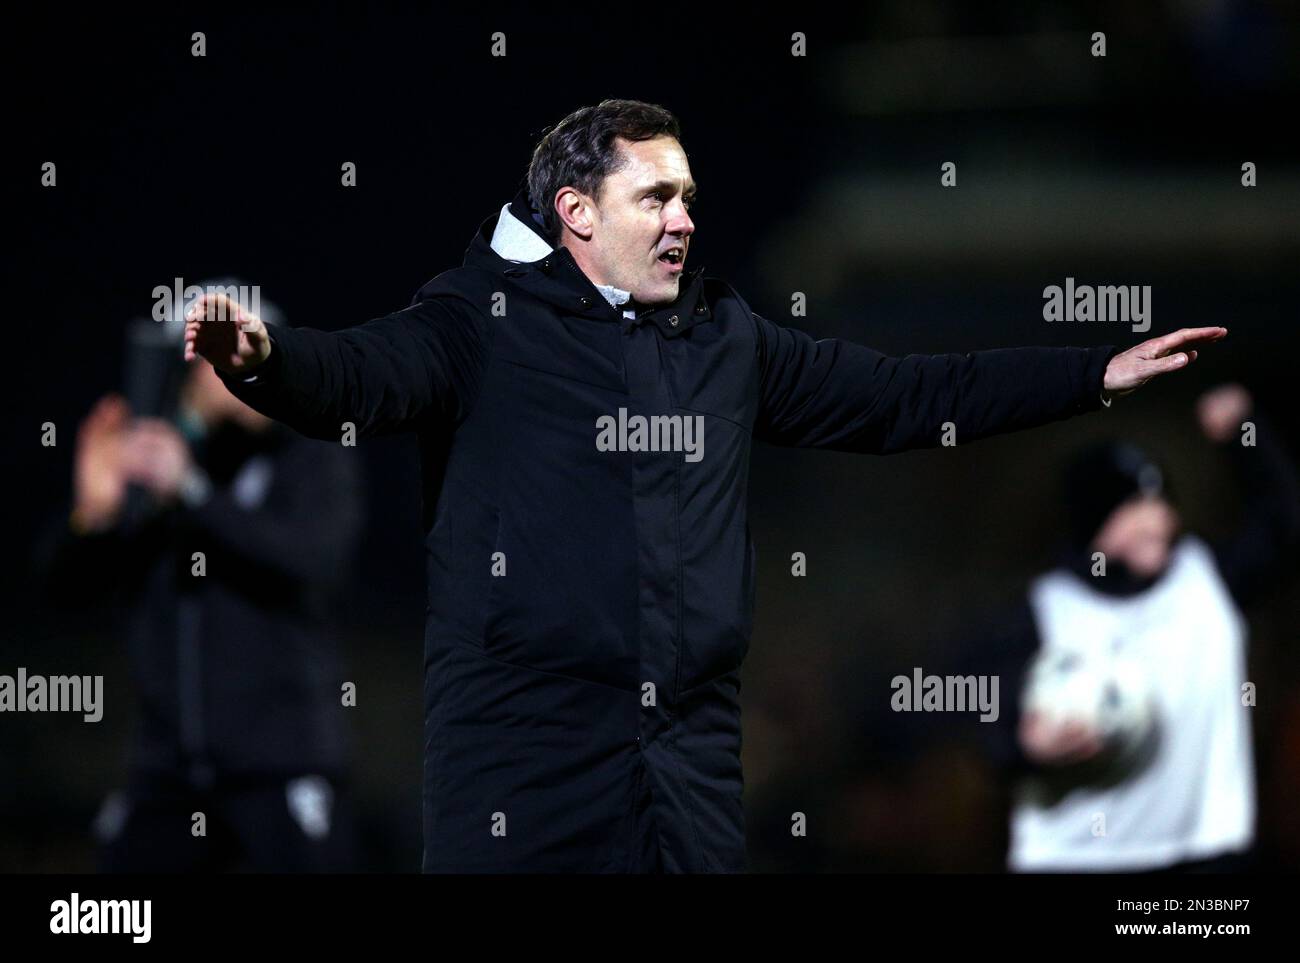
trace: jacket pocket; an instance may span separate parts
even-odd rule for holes
[[[754,550],[746,526],[738,519],[735,523],[716,530],[707,529],[708,519],[703,519],[688,527],[691,531],[690,541],[684,545],[687,555],[683,569],[682,614],[686,639],[681,651],[680,686],[685,690],[739,668],[748,652],[753,618],[754,592]]]
[[[617,545],[618,534],[601,527],[597,522],[559,517],[558,508],[519,524],[509,512],[499,514],[494,551],[497,575],[489,572],[481,630],[482,651],[497,661],[606,685],[627,686],[635,676],[635,619],[637,602],[635,571],[625,545]]]
[[[726,338],[721,330],[711,323],[694,328],[682,337],[664,340],[662,344],[674,406],[684,412],[707,415],[726,422],[747,434],[752,431],[757,411],[756,370],[751,343],[735,338]]]

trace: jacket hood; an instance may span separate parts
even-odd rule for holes
[[[607,320],[618,319],[629,297],[628,292],[612,287],[594,284],[579,267],[566,247],[552,245],[545,235],[542,217],[531,205],[526,190],[521,189],[509,203],[483,221],[465,253],[464,265],[490,271],[508,278],[545,301],[574,314]],[[676,336],[698,323],[709,320],[711,313],[702,296],[704,266],[684,273],[677,300],[665,305],[636,306],[637,320],[654,320],[666,336]]]
[[[543,216],[530,204],[525,192],[521,190],[510,203],[503,205],[494,223],[490,246],[500,257],[515,262],[531,262],[539,260],[553,252],[554,248],[547,238]]]

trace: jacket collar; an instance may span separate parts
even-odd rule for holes
[[[1108,558],[1106,576],[1102,578],[1095,577],[1092,570],[1095,562],[1090,551],[1072,547],[1061,550],[1058,564],[1075,575],[1079,580],[1098,593],[1118,598],[1127,598],[1147,592],[1163,580],[1171,568],[1171,564],[1152,577],[1138,577],[1121,560]]]
[[[606,292],[614,292],[613,301],[618,301],[619,289],[595,286],[582,271],[566,247],[553,247],[545,237],[541,216],[530,205],[526,191],[520,190],[512,201],[483,222],[466,252],[464,264],[485,269],[508,278],[534,295],[572,315],[598,320],[621,321],[622,307],[614,307]],[[711,310],[703,297],[702,266],[685,273],[677,299],[669,304],[640,309],[636,319],[638,323],[649,321],[655,324],[666,337],[676,337],[696,324],[711,320]]]
[[[527,206],[522,190],[511,202],[503,206],[496,220],[490,244],[492,250],[505,259],[517,262],[534,262],[553,252],[553,245],[545,238],[543,217]]]

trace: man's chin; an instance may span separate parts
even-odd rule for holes
[[[1142,579],[1152,579],[1161,574],[1169,564],[1170,553],[1167,549],[1151,547],[1140,551],[1130,556],[1127,560],[1128,567],[1133,574]]]
[[[651,307],[660,307],[670,304],[679,297],[679,284],[675,281],[670,284],[661,284],[648,288],[643,296],[633,293],[634,299],[639,303]]]

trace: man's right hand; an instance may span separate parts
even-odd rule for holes
[[[79,426],[77,434],[74,473],[74,508],[70,521],[73,531],[79,534],[89,534],[109,528],[116,522],[124,502],[127,481],[124,470],[124,445],[131,413],[126,402],[120,395],[112,394],[100,399]]]
[[[1238,384],[1225,384],[1206,392],[1197,400],[1196,413],[1203,433],[1212,441],[1221,444],[1238,437],[1253,407],[1253,400],[1248,390]]]
[[[250,373],[270,356],[271,344],[264,322],[256,316],[242,310],[237,303],[223,294],[202,294],[186,313],[185,348],[185,361],[192,361],[196,355],[201,355],[220,371],[232,374]]]
[[[1017,735],[1022,752],[1032,762],[1046,766],[1066,766],[1088,760],[1100,754],[1104,747],[1101,737],[1092,727],[1081,721],[1067,721],[1056,723],[1043,717],[1040,713],[1028,711],[1021,718]]]

